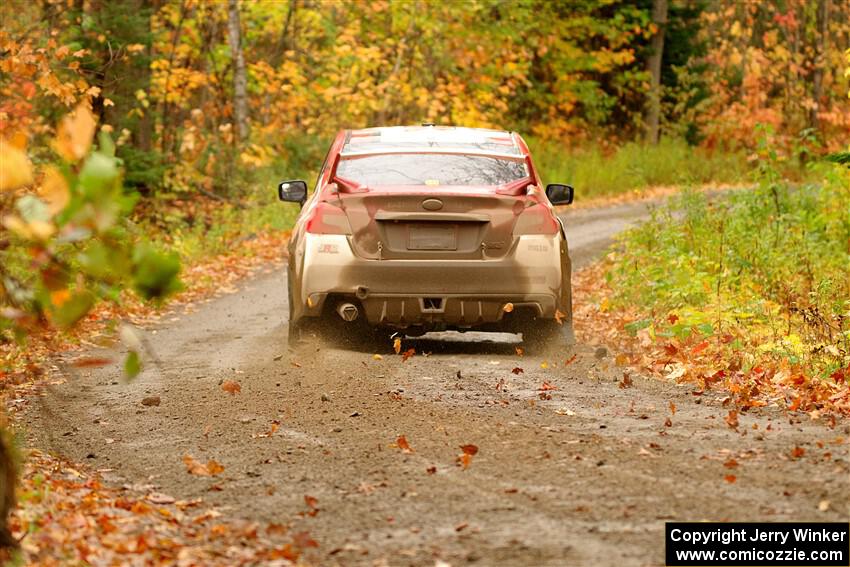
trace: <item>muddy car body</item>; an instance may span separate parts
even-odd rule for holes
[[[285,181],[278,186],[280,200],[300,202],[303,206],[289,245],[288,276],[291,336],[313,320],[337,321],[353,328],[355,322],[366,323],[373,329],[396,329],[410,336],[436,330],[499,330],[524,333],[524,337],[571,333],[570,261],[565,233],[552,205],[572,202],[572,187],[550,184],[545,191],[524,141],[518,134],[502,131],[425,125],[416,127],[389,127],[339,132],[331,147],[310,198],[304,181]]]

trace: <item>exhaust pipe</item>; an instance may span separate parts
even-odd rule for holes
[[[351,303],[346,302],[338,305],[336,309],[337,313],[344,321],[349,322],[356,320],[359,315],[359,310],[357,306]]]

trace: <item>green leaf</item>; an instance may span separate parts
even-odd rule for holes
[[[96,199],[100,198],[113,187],[119,173],[116,159],[100,152],[94,152],[88,158],[83,166],[79,176],[79,182],[83,192],[90,199]]]
[[[180,269],[180,264],[177,255],[172,253],[162,253],[149,244],[143,243],[136,247],[133,258],[134,269],[133,278],[135,290],[145,299],[161,299],[181,288],[177,275]]]
[[[714,334],[713,326],[709,323],[704,323],[697,326],[698,331],[705,336],[710,336]]]
[[[115,157],[116,148],[114,143],[110,135],[105,130],[101,130],[98,135],[99,146],[100,152],[104,154],[109,157]]]
[[[643,319],[629,323],[624,326],[626,331],[632,336],[636,336],[637,332],[642,329],[649,327],[652,323],[652,319],[646,318],[648,319]]]
[[[141,371],[142,367],[140,357],[137,351],[131,350],[126,357],[124,365],[124,372],[128,379],[134,379]]]
[[[73,325],[89,312],[95,302],[95,297],[91,292],[87,291],[76,292],[59,307],[54,312],[53,318],[57,325],[67,328]]]

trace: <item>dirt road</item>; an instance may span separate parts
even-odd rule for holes
[[[284,272],[278,269],[245,283],[240,291],[201,306],[191,314],[176,313],[145,333],[162,366],[149,362],[137,380],[124,385],[118,365],[70,376],[28,411],[28,425],[35,444],[107,471],[106,478],[117,483],[153,484],[157,491],[181,498],[202,498],[230,516],[291,524],[295,530],[307,530],[320,545],[307,558],[321,565],[434,565],[438,559],[453,565],[663,565],[663,528],[666,520],[847,520],[850,497],[846,440],[850,429],[845,421],[832,430],[807,418],[793,420],[773,409],[744,414],[736,431],[727,426],[720,393],[693,394],[693,388],[634,377],[633,387],[621,388],[622,372],[606,354],[586,344],[557,357],[518,356],[509,335],[487,343],[474,334],[404,341],[418,353],[404,363],[388,343],[357,352],[328,345],[296,356],[287,350]],[[579,267],[604,249],[612,235],[645,213],[645,205],[621,205],[607,209],[577,211],[567,215],[573,257]],[[187,475],[183,455],[222,462],[226,470],[214,479]],[[465,470],[456,463],[462,444],[480,448]],[[238,380],[242,391],[232,396],[221,389],[223,380]],[[304,495],[316,498],[319,512],[311,516]],[[404,452],[394,444],[404,435],[413,452]],[[160,396],[160,406],[140,404],[148,396]],[[271,436],[263,436],[275,420],[281,425]],[[806,449],[802,458],[790,457],[796,446]]]

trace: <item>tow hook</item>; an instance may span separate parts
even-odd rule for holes
[[[359,315],[359,310],[356,305],[346,302],[338,305],[336,309],[337,313],[344,321],[349,322],[356,320]]]

